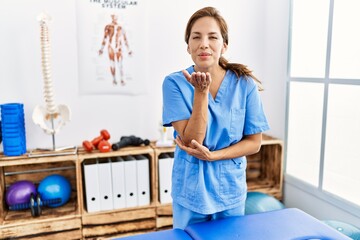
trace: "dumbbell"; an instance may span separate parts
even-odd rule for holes
[[[125,136],[121,137],[119,142],[112,144],[112,148],[114,151],[119,149],[123,147],[130,146],[139,146],[143,144],[146,146],[150,144],[150,141],[147,139],[144,140],[138,137],[136,137],[133,135],[129,136]]]
[[[109,142],[105,140],[101,140],[98,145],[97,148],[98,148],[100,152],[109,152],[111,149],[111,144]]]
[[[31,210],[31,215],[34,217],[40,216],[42,212],[42,208],[41,207],[45,206],[49,206],[53,204],[57,204],[61,203],[62,199],[61,198],[49,199],[45,200],[41,200],[40,194],[38,192],[36,196],[36,198],[33,193],[31,193],[30,198],[30,202],[28,203],[23,203],[11,205],[9,205],[9,210],[13,211],[29,209]]]
[[[106,130],[101,130],[100,134],[102,134],[91,141],[83,141],[82,145],[86,151],[90,152],[95,148],[99,149],[101,153],[102,152],[106,152],[110,151],[111,144],[106,140],[110,139],[110,135],[108,131]]]

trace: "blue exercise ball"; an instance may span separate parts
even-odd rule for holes
[[[273,197],[267,194],[259,192],[248,192],[246,201],[245,206],[245,215],[257,213],[270,211],[277,210],[285,208],[285,207],[280,201]]]
[[[57,174],[53,174],[46,177],[39,183],[38,189],[38,193],[40,194],[42,202],[43,201],[53,199],[61,199],[61,202],[57,203],[52,203],[47,206],[52,207],[57,207],[61,206],[65,204],[69,201],[71,194],[71,185],[68,179],[63,176]]]
[[[323,222],[329,226],[333,228],[354,240],[360,240],[360,229],[351,224],[335,220],[324,220]]]

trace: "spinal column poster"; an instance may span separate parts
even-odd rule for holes
[[[147,62],[147,25],[145,0],[141,1],[111,0],[76,0],[77,8],[78,58],[80,89],[81,93],[88,94],[141,94],[146,92]]]

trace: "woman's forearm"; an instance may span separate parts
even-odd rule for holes
[[[228,159],[236,158],[249,155],[256,153],[260,150],[262,138],[262,133],[257,134],[245,136],[242,140],[235,144],[220,150],[213,151],[211,154],[211,161],[223,160]]]
[[[189,146],[192,140],[194,139],[198,142],[202,144],[205,138],[206,131],[207,127],[208,117],[208,91],[199,91],[195,90],[192,114],[187,123],[185,127],[183,132],[182,139],[185,144]]]

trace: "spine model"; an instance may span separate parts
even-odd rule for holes
[[[50,17],[44,14],[42,14],[39,19],[40,23],[41,31],[40,30],[41,47],[42,69],[44,84],[44,97],[46,105],[46,110],[47,114],[46,118],[55,117],[56,111],[56,107],[54,101],[54,96],[51,69],[51,53],[49,33],[49,29],[47,24],[50,20]]]
[[[40,24],[40,33],[41,55],[41,60],[43,79],[43,94],[46,106],[45,107],[38,105],[34,109],[32,118],[34,123],[38,125],[48,134],[52,134],[53,144],[53,149],[55,149],[55,139],[54,135],[59,132],[62,127],[70,120],[71,114],[70,110],[68,106],[63,104],[55,105],[54,98],[54,94],[52,77],[51,66],[51,50],[48,24],[51,20],[49,16],[43,13],[38,16],[38,20]]]

